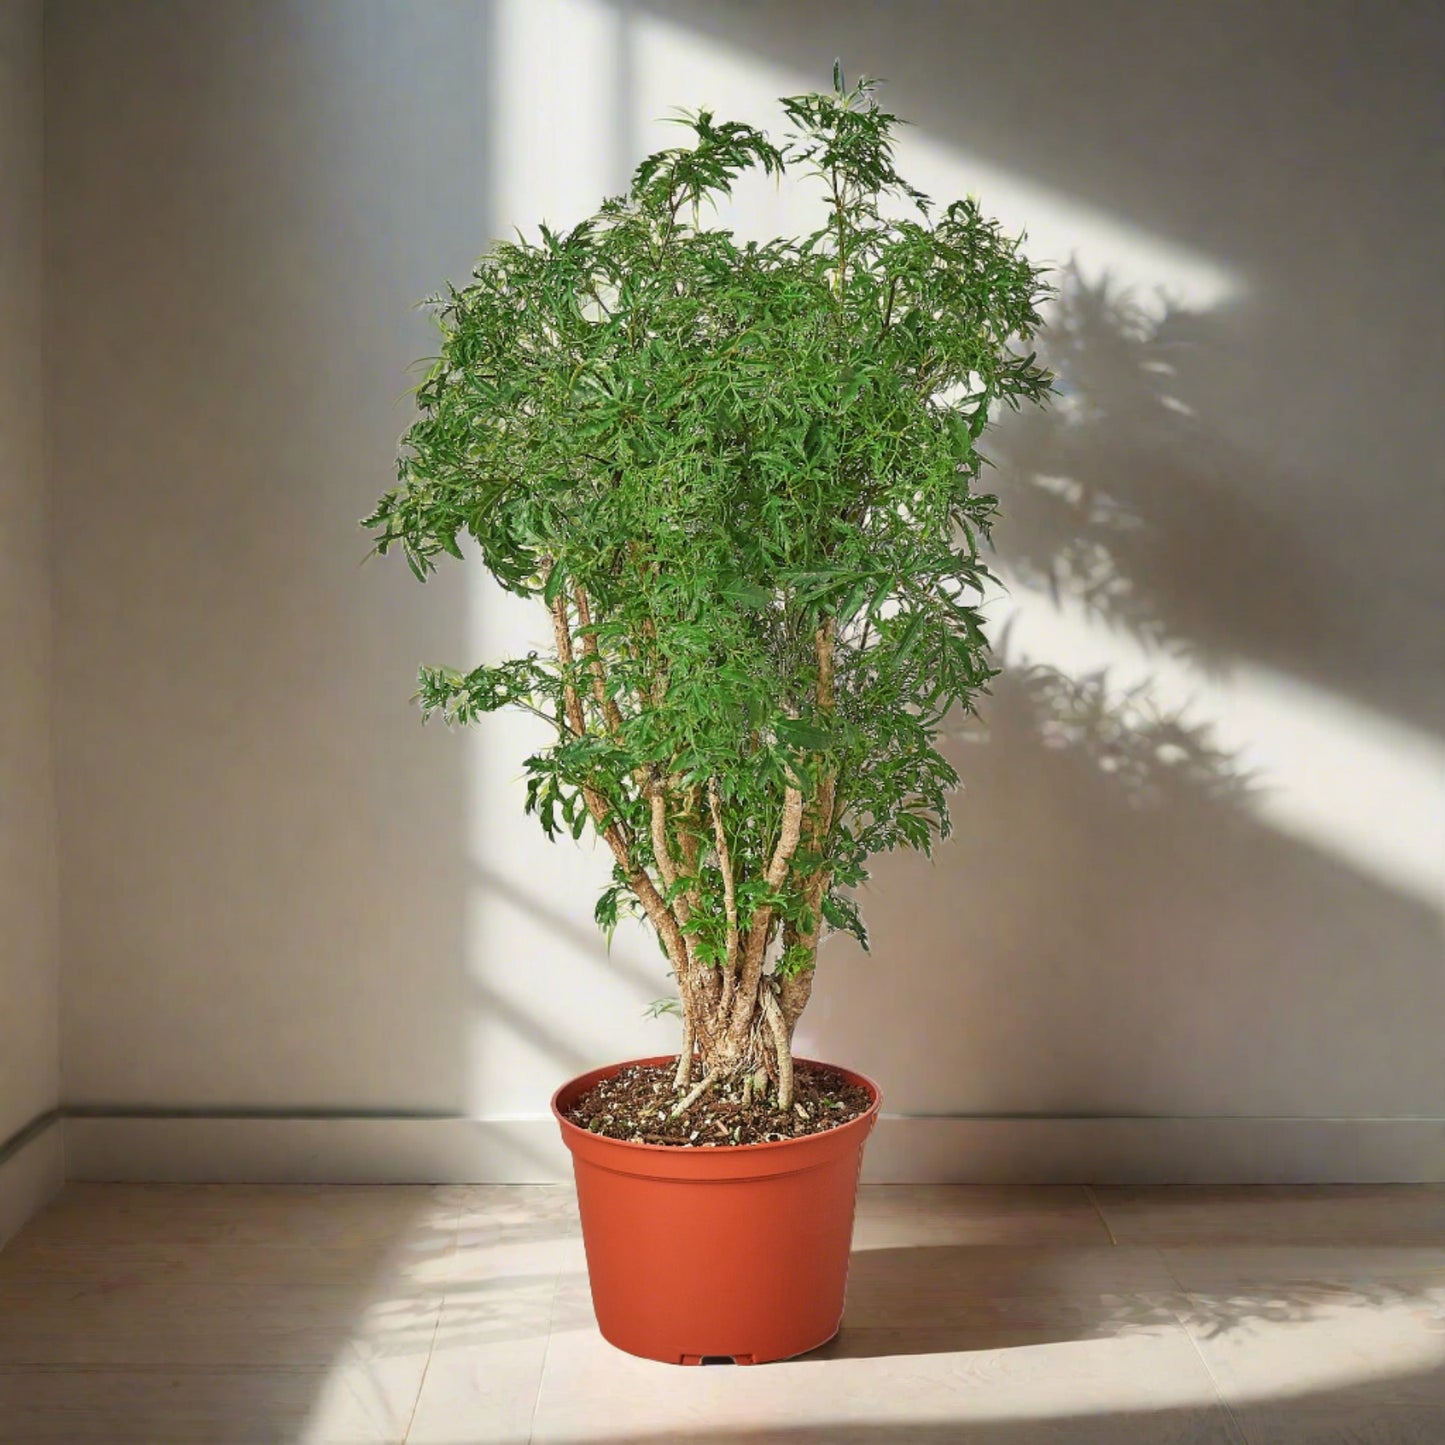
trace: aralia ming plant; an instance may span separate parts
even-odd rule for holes
[[[494,246],[465,286],[434,299],[442,350],[416,394],[420,415],[405,436],[396,484],[365,522],[380,553],[399,547],[420,579],[467,534],[501,586],[548,609],[554,646],[471,669],[423,668],[422,709],[458,724],[510,705],[551,723],[556,737],[527,761],[527,805],[548,833],[596,831],[615,863],[595,916],[607,931],[629,910],[651,923],[675,975],[684,1037],[675,1077],[677,1111],[726,1078],[762,1107],[790,1107],[793,1089],[791,1037],[811,991],[820,938],[831,928],[867,941],[854,896],[872,855],[901,846],[926,850],[949,829],[947,796],[959,780],[936,745],[946,715],[970,706],[993,674],[978,607],[994,498],[981,490],[980,436],[1000,407],[1044,400],[1050,379],[1026,348],[1048,288],[1011,239],[968,198],[938,209],[894,170],[890,116],[865,81],[847,90],[836,71],[834,91],[783,100],[794,134],[780,147],[753,126],[690,115],[691,144],[647,157],[627,193],[572,229]],[[813,234],[748,243],[704,222],[704,211],[750,169],[822,190],[827,218]]]

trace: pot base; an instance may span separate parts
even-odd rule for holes
[[[773,1360],[759,1361],[750,1354],[734,1356],[719,1356],[683,1355],[677,1363],[685,1366],[724,1365],[750,1366],[759,1363],[773,1363],[783,1359],[796,1358],[822,1347],[838,1336],[836,1329],[833,1334],[793,1356],[783,1356]]]

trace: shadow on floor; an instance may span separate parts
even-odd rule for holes
[[[0,1443],[165,1441],[169,1445],[429,1440],[458,1445],[523,1445],[537,1382],[510,1374],[560,1335],[596,1332],[578,1253],[572,1191],[551,1189],[302,1188],[75,1186],[0,1254]],[[845,1328],[829,1346],[783,1368],[796,1422],[725,1426],[765,1408],[767,1367],[736,1382],[644,1365],[649,1389],[678,1396],[677,1428],[627,1431],[600,1414],[596,1432],[537,1434],[555,1445],[656,1445],[686,1439],[713,1445],[1001,1442],[1279,1442],[1348,1439],[1391,1445],[1437,1445],[1445,1436],[1445,1278],[1416,1247],[1436,1243],[1431,1209],[1404,1204],[1405,1231],[1380,1223],[1389,1244],[1362,1241],[1357,1208],[1331,1201],[1283,1247],[1249,1192],[1228,1239],[1163,1253],[1153,1246],[1086,1247],[959,1244],[861,1249],[853,1257]],[[1187,1219],[1171,1224],[1172,1207],[1201,1203],[1197,1190],[1147,1222],[1157,1234],[1188,1236]],[[639,1388],[638,1363],[618,1355],[615,1388]],[[717,1426],[695,1427],[699,1398],[717,1401]],[[420,1410],[442,1362],[454,1385]],[[1121,1341],[1125,1356],[1093,1356],[1089,1343]],[[1130,1373],[1131,1359],[1155,1362],[1156,1379]],[[1213,1395],[1209,1378],[1228,1382],[1229,1408]],[[509,1397],[503,1426],[493,1408]]]
[[[1101,1261],[1095,1252],[957,1245],[862,1250],[852,1255],[845,1322],[833,1341],[803,1359],[808,1362],[980,1352],[1159,1333],[1185,1327],[1195,1339],[1213,1339],[1266,1326],[1308,1323],[1341,1308],[1369,1310],[1407,1307],[1434,1319],[1445,1355],[1445,1318],[1431,1288],[1415,1279],[1361,1278],[1359,1266],[1337,1278],[1267,1279],[1187,1291],[1161,1269],[1155,1250],[1124,1250]]]

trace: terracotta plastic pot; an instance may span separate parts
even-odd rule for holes
[[[666,1056],[607,1066],[577,1077],[556,1092],[551,1105],[573,1159],[594,1308],[603,1337],[629,1353],[678,1365],[728,1361],[751,1364],[796,1356],[827,1342],[839,1329],[843,1310],[857,1185],[864,1143],[877,1117],[882,1096],[872,1080],[847,1069],[837,1071],[871,1091],[874,1100],[865,1114],[831,1130],[795,1139],[742,1146],[675,1147],[614,1140],[580,1129],[563,1112],[593,1084],[625,1067],[673,1062]]]

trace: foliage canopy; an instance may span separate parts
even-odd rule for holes
[[[678,977],[689,1038],[745,1036],[762,1005],[764,955],[773,956],[772,990],[812,968],[823,921],[867,939],[852,896],[873,854],[900,846],[925,849],[948,828],[948,795],[959,780],[935,744],[946,713],[971,706],[992,674],[978,606],[994,498],[981,489],[980,438],[1000,407],[1043,400],[1050,380],[1028,347],[1047,287],[1012,239],[969,198],[937,208],[894,170],[891,116],[866,81],[847,89],[835,71],[835,91],[783,99],[793,134],[779,147],[761,130],[700,111],[685,118],[690,143],[645,158],[628,192],[573,228],[494,246],[466,284],[434,299],[442,351],[417,391],[419,415],[405,437],[396,483],[365,522],[380,553],[399,547],[420,579],[468,535],[503,588],[541,601],[552,614],[556,648],[474,667],[422,669],[421,705],[457,724],[510,704],[546,717],[557,738],[528,760],[528,805],[549,833],[597,829],[618,865],[596,915],[608,929],[631,906],[653,921]],[[826,218],[812,234],[747,243],[704,218],[747,171],[820,189]]]

